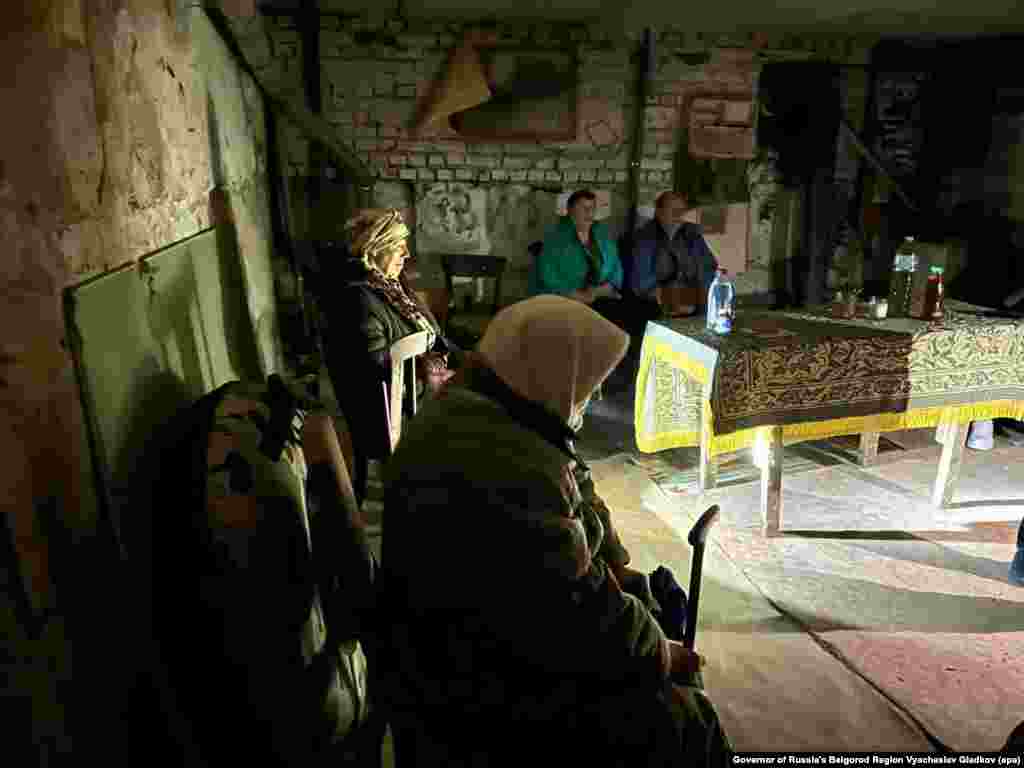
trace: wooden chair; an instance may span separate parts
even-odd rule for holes
[[[385,425],[388,440],[387,449],[389,454],[394,452],[401,435],[405,397],[411,397],[412,414],[415,414],[418,406],[415,358],[427,352],[428,333],[421,331],[399,339],[389,349],[391,364],[390,382],[381,381],[381,394],[383,398]],[[379,544],[379,538],[382,534],[383,494],[382,477],[373,470],[379,472],[387,457],[379,457],[371,467],[371,459],[358,444],[353,443],[356,497],[362,510],[365,527],[375,546]],[[406,394],[406,362],[411,369],[409,390]]]
[[[424,330],[399,339],[390,346],[391,371],[390,386],[384,384],[385,411],[391,451],[393,452],[400,438],[403,415],[403,404],[405,388],[405,363],[409,362],[411,371],[411,411],[414,416],[417,409],[417,389],[415,361],[417,357],[426,353],[428,349],[428,333]]]
[[[501,306],[501,293],[502,279],[508,260],[502,257],[456,254],[447,254],[442,257],[442,263],[447,289],[450,297],[454,298],[454,277],[468,277],[476,279],[494,279],[493,300],[489,306],[466,309],[458,307],[456,302],[450,302],[447,323],[445,331],[456,343],[468,348],[474,346],[484,334],[489,321]]]

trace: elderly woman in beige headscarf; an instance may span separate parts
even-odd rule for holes
[[[449,747],[471,749],[474,740],[506,759],[517,746],[530,751],[502,764],[522,764],[529,759],[556,760],[552,751],[562,747],[575,762],[592,758],[595,765],[676,766],[682,764],[724,764],[729,748],[711,705],[697,688],[673,683],[696,673],[700,657],[666,637],[652,611],[658,610],[642,576],[628,567],[629,557],[573,443],[590,397],[626,353],[629,336],[585,305],[562,297],[540,296],[510,306],[495,316],[478,348],[438,399],[428,403],[408,429],[387,467],[383,562],[384,624],[390,632],[388,652],[380,661],[388,676],[389,717],[398,751],[414,725]],[[423,744],[406,744],[419,755]]]
[[[353,445],[357,454],[355,486],[360,499],[366,492],[366,459],[384,458],[391,449],[387,433],[381,382],[390,380],[389,349],[395,341],[421,330],[429,334],[429,353],[419,358],[417,385],[436,393],[454,373],[448,366],[460,352],[443,337],[436,319],[409,287],[402,272],[409,255],[408,240],[410,231],[398,209],[363,209],[346,223],[349,259],[334,266],[332,278],[325,280],[319,291],[329,327],[325,342],[328,371],[337,396],[353,435]]]

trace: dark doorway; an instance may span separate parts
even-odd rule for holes
[[[778,152],[778,166],[782,185],[802,190],[803,223],[799,247],[794,254],[781,291],[784,295],[783,303],[801,305],[821,303],[825,297],[826,283],[839,223],[846,214],[834,184],[837,138],[841,111],[839,71],[835,65],[814,63],[778,63],[765,66],[760,79],[760,97],[764,106],[758,129],[758,144]]]

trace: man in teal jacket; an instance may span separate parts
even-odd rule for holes
[[[624,276],[615,241],[610,237],[605,223],[593,221],[596,208],[596,195],[589,190],[578,190],[570,196],[567,203],[568,215],[563,217],[546,234],[541,252],[535,260],[530,273],[529,295],[556,294],[585,303],[621,327],[625,327],[620,293]]]

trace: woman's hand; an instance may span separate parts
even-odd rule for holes
[[[639,599],[651,613],[656,615],[660,613],[661,608],[652,592],[648,576],[644,573],[624,565],[611,566],[612,572],[623,591],[628,593]]]
[[[585,304],[591,305],[598,299],[606,298],[617,299],[621,298],[621,296],[615,287],[609,283],[604,283],[599,286],[588,286],[573,293],[571,297]]]
[[[585,304],[590,305],[598,298],[597,290],[594,287],[588,286],[573,293],[570,297]]]
[[[659,285],[655,290],[655,297],[664,314],[669,317],[673,317],[690,316],[696,312],[696,306],[688,304],[679,304],[675,303],[679,297],[679,290],[674,286],[663,286]]]
[[[692,650],[688,649],[680,642],[668,640],[671,656],[670,676],[674,679],[678,679],[691,677],[698,672],[705,664],[705,659]]]
[[[429,353],[420,357],[420,366],[421,376],[431,393],[438,393],[456,373],[447,367],[447,355],[440,353]]]

